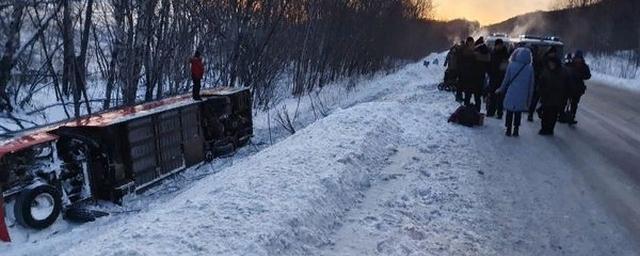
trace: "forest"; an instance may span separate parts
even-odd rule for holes
[[[346,77],[368,75],[392,69],[404,62],[418,59],[433,51],[448,48],[450,30],[446,23],[429,21],[433,6],[431,0],[294,0],[221,0],[211,1],[189,0],[5,0],[0,5],[0,106],[1,132],[8,132],[40,124],[32,118],[54,108],[64,112],[64,118],[71,118],[114,107],[127,106],[185,93],[191,88],[188,60],[196,50],[203,52],[206,70],[204,87],[241,86],[252,88],[255,108],[268,109],[277,101],[278,85],[286,84],[289,94],[300,96]],[[452,22],[460,34],[469,33],[468,23]],[[36,102],[37,95],[46,95],[46,104]],[[53,121],[45,116],[42,122]]]

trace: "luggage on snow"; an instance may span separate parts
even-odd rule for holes
[[[482,126],[484,123],[484,115],[477,111],[473,105],[467,106],[461,106],[452,114],[448,120],[449,123],[457,123],[469,127],[478,126]]]

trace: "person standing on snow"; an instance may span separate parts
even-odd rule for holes
[[[538,87],[542,109],[542,127],[538,134],[543,135],[553,135],[555,126],[560,112],[562,108],[566,103],[566,95],[569,83],[570,80],[566,71],[562,66],[561,60],[557,57],[551,57],[546,59],[544,66],[539,79],[539,89]]]
[[[204,63],[202,59],[200,51],[196,51],[194,55],[190,60],[191,70],[193,85],[192,95],[193,99],[198,101],[202,100],[200,94],[201,86],[201,82],[203,78],[204,72]]]
[[[577,51],[573,56],[572,62],[567,65],[569,71],[570,77],[571,82],[570,83],[568,95],[568,101],[570,105],[570,118],[569,125],[573,125],[577,124],[576,115],[578,107],[581,97],[585,94],[586,90],[585,80],[589,80],[591,78],[591,74],[589,66],[586,63],[584,59],[584,55],[582,51]]]
[[[503,81],[509,61],[509,53],[502,39],[497,39],[495,42],[495,46],[491,54],[491,60],[489,70],[490,83],[489,85],[487,105],[487,116],[492,117],[496,115],[498,119],[502,119],[503,113],[503,100],[502,95],[494,93],[501,85]]]
[[[533,45],[529,48],[532,52],[532,63],[534,70],[535,83],[534,86],[534,92],[529,106],[528,113],[527,121],[532,122],[534,121],[534,113],[536,109],[539,102],[538,88],[538,79],[544,65],[544,62],[540,56],[540,49],[537,45]]]
[[[551,58],[560,58],[557,54],[557,49],[554,47],[549,48],[542,56],[537,56],[539,55],[535,53],[541,49],[536,47],[533,52],[534,60],[533,59],[534,66],[534,70],[536,83],[534,89],[534,93],[531,104],[529,108],[527,121],[533,122],[534,118],[534,113],[536,113],[538,109],[538,105],[540,102],[540,98],[541,96],[539,92],[540,82],[540,77],[547,64],[547,60]]]
[[[489,49],[484,42],[484,38],[480,37],[474,44],[474,54],[475,58],[473,68],[470,72],[472,73],[473,77],[473,81],[465,94],[465,105],[470,105],[471,97],[475,98],[474,99],[474,105],[477,111],[481,112],[483,91],[485,89],[486,77],[487,71],[490,63],[491,57]]]
[[[459,76],[458,75],[459,70],[458,63],[459,59],[458,55],[462,50],[463,44],[454,44],[450,49],[446,57],[444,64],[446,68],[444,76],[444,82],[443,80],[444,85],[457,89]]]
[[[463,102],[464,98],[463,95],[467,90],[474,82],[473,70],[475,62],[474,47],[474,41],[473,37],[468,37],[458,53],[459,58],[458,65],[459,69],[458,73],[459,79],[457,88],[456,93],[456,102]]]
[[[522,47],[516,49],[512,55],[502,84],[494,93],[505,94],[505,99],[503,103],[504,108],[507,112],[506,120],[505,124],[506,128],[506,136],[510,136],[519,137],[519,127],[521,123],[522,112],[528,111],[533,94],[535,80],[534,69],[532,63],[532,53],[530,49]]]

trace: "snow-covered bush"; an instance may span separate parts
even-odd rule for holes
[[[612,54],[596,53],[587,55],[586,59],[593,71],[606,75],[626,79],[636,79],[640,78],[640,55],[633,51],[621,51]]]

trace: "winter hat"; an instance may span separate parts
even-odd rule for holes
[[[484,44],[484,38],[482,37],[480,37],[475,43],[476,46],[483,44]]]
[[[504,43],[504,41],[502,39],[498,39],[495,41],[495,45],[503,45]]]
[[[474,42],[474,38],[472,37],[468,37],[465,42],[465,44],[473,43]]]

